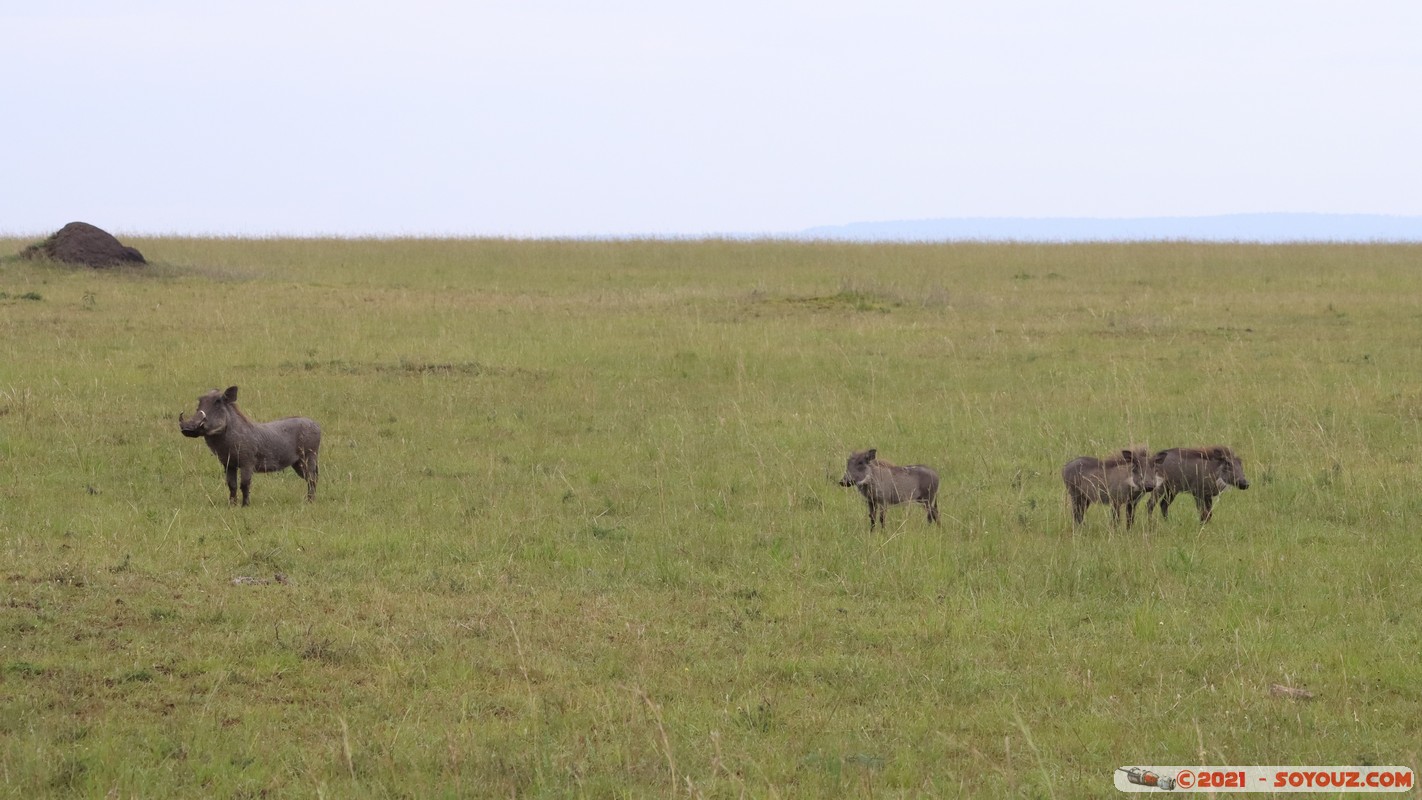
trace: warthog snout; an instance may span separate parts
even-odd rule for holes
[[[193,418],[186,418],[183,412],[179,413],[180,432],[184,435],[191,438],[195,438],[203,436],[206,428],[206,413],[200,409]]]

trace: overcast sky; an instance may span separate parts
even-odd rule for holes
[[[784,232],[845,222],[946,217],[1141,217],[1277,211],[1422,215],[1422,4],[1412,0],[1194,0],[1190,2],[981,0],[936,2],[533,0],[522,2],[256,0],[198,3],[187,0],[0,0],[0,233],[48,233],[75,219],[119,233],[582,236]]]

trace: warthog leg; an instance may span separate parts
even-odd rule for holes
[[[237,505],[238,478],[239,468],[237,464],[233,463],[229,463],[226,467],[225,473],[226,481],[229,491],[229,501],[230,505]]]
[[[307,481],[307,501],[310,502],[314,500],[319,473],[318,460],[316,453],[308,451],[303,451],[299,459],[293,465],[293,470]]]

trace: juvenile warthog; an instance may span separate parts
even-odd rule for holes
[[[195,417],[185,418],[179,413],[180,431],[187,437],[202,437],[224,467],[232,505],[236,504],[239,472],[243,506],[248,505],[251,479],[254,472],[275,472],[290,467],[307,481],[307,502],[314,499],[318,477],[318,455],[322,431],[314,420],[302,417],[291,417],[264,423],[256,423],[247,418],[236,406],[238,386],[231,386],[223,393],[215,389],[199,397]]]
[[[876,519],[881,528],[885,523],[885,509],[889,506],[907,502],[920,503],[926,507],[928,521],[937,524],[939,520],[936,498],[940,478],[933,469],[922,465],[898,466],[876,458],[876,448],[852,453],[849,457],[845,473],[840,482],[841,486],[858,488],[868,505],[870,524],[873,531]]]
[[[1103,460],[1087,456],[1077,458],[1067,463],[1062,470],[1062,476],[1071,502],[1074,524],[1082,524],[1086,510],[1092,502],[1111,504],[1112,523],[1117,525],[1123,505],[1126,512],[1126,525],[1128,530],[1134,522],[1134,507],[1143,495],[1153,491],[1159,482],[1158,469],[1165,456],[1161,453],[1153,457],[1146,448],[1122,449],[1118,454]]]
[[[1202,523],[1210,521],[1215,498],[1229,488],[1248,489],[1250,484],[1244,472],[1241,460],[1226,445],[1204,448],[1172,448],[1156,454],[1156,459],[1161,459],[1161,479],[1147,504],[1147,515],[1158,505],[1163,519],[1167,519],[1168,507],[1178,494],[1187,492],[1193,495]]]

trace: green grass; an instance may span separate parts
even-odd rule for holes
[[[107,273],[5,259],[0,265],[0,795],[196,797],[1103,796],[1117,766],[1177,764],[1422,764],[1422,607],[1416,602],[1422,397],[1416,380],[1422,319],[1422,246],[856,245],[755,242],[292,241],[163,238],[131,241],[155,266]],[[1058,472],[1067,459],[1130,445],[1233,445],[1255,486],[1224,495],[1204,528],[1185,498],[1170,522],[1114,531],[1099,507],[1073,532]],[[202,444],[179,436],[175,418],[208,389],[236,384],[253,419],[305,414],[323,424],[322,481],[314,505],[293,473],[256,476],[249,509],[230,508],[219,465]],[[891,509],[888,530],[869,532],[861,498],[835,485],[850,450],[868,447],[895,461],[938,467],[943,526],[927,527],[920,507]],[[1270,696],[1270,683],[1310,689],[1311,701]],[[0,239],[0,255],[29,243]]]

